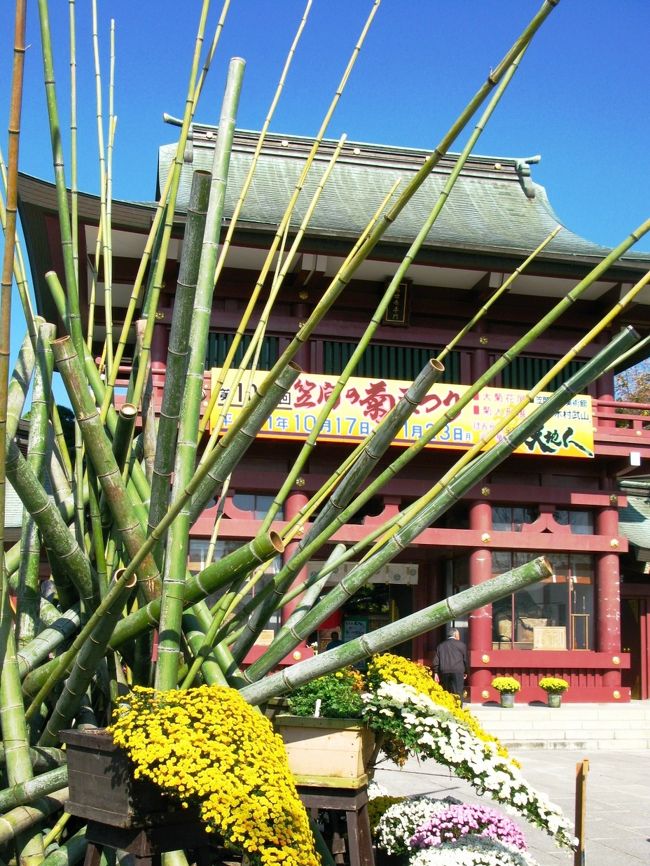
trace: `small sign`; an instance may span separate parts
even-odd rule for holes
[[[408,321],[409,284],[406,280],[398,285],[389,303],[382,320],[382,324],[392,325],[407,326]]]

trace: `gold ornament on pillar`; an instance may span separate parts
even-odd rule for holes
[[[490,656],[487,654],[483,654],[481,657],[481,661],[486,664],[490,662]]]
[[[486,544],[491,542],[491,536],[488,532],[484,532],[481,536],[481,541]]]
[[[620,699],[621,695],[620,691],[618,690],[614,690],[613,693],[613,698],[617,700]]]

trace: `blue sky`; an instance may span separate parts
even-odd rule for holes
[[[582,236],[612,246],[650,215],[650,173],[648,166],[650,68],[644,48],[650,28],[650,4],[645,0],[562,0],[536,38],[476,151],[486,154],[521,157],[541,154],[541,163],[533,168],[533,179],[544,185],[561,220]],[[347,132],[349,139],[427,148],[435,145],[467,101],[539,7],[542,0],[383,0],[349,83],[328,130],[330,138]],[[116,112],[118,116],[114,178],[114,197],[139,200],[154,197],[157,146],[175,139],[177,130],[163,123],[162,113],[182,114],[200,2],[159,0],[99,0],[102,69],[107,85],[109,20],[116,21]],[[260,128],[306,0],[233,0],[221,43],[196,117],[216,124],[227,62],[234,54],[246,58],[247,66],[238,122],[242,128]],[[316,132],[373,0],[313,0],[311,14],[272,127],[273,131],[309,135]],[[37,5],[31,0],[29,7],[21,170],[51,180],[52,172],[42,80]],[[78,3],[77,55],[79,83],[80,188],[93,193],[98,189],[97,144],[89,1]],[[68,119],[68,3],[49,2],[63,125]],[[0,125],[5,152],[11,64],[10,39],[0,55]],[[2,33],[13,33],[12,3],[0,8]],[[211,34],[222,4],[213,3],[208,30]],[[650,237],[635,247],[650,252]]]

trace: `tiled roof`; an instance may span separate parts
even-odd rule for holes
[[[627,495],[627,505],[619,510],[619,527],[622,534],[633,544],[640,548],[650,549],[650,495],[637,496]]]
[[[507,158],[472,156],[465,166],[441,214],[430,233],[425,247],[493,252],[530,252],[560,223],[549,202],[545,189],[531,180],[529,161]],[[348,142],[344,148],[319,201],[307,232],[312,234],[346,238],[357,237],[395,180],[402,179],[401,189],[429,155],[425,151]],[[313,140],[275,135],[267,137],[239,223],[240,227],[275,227],[280,222]],[[444,186],[455,160],[452,154],[441,161],[384,236],[387,241],[410,243],[421,227]],[[192,170],[210,170],[216,133],[213,127],[195,127],[186,151],[178,204],[183,209],[187,207]],[[257,133],[237,132],[231,159],[225,214],[230,216],[250,165]],[[565,227],[544,252],[544,257],[581,260],[600,259],[609,250],[582,238]],[[321,147],[301,195],[291,224],[298,226],[336,143],[325,141]],[[159,148],[159,186],[163,185],[177,146],[173,143]],[[645,257],[632,254],[625,258],[628,262]]]

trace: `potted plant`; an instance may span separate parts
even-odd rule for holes
[[[272,720],[276,731],[282,736],[292,772],[298,785],[319,786],[331,784],[334,779],[339,787],[361,787],[367,783],[375,751],[375,737],[369,727],[362,722],[363,702],[361,695],[365,685],[363,677],[352,667],[319,677],[298,688],[290,694],[287,702],[290,714],[276,714]]]
[[[519,682],[514,677],[506,676],[499,676],[494,678],[491,683],[492,687],[499,692],[500,698],[500,706],[506,708],[512,708],[514,705],[514,697],[516,693],[521,687]]]
[[[562,695],[569,687],[569,683],[562,678],[549,676],[541,678],[538,684],[547,694],[548,707],[559,708],[561,705]]]

